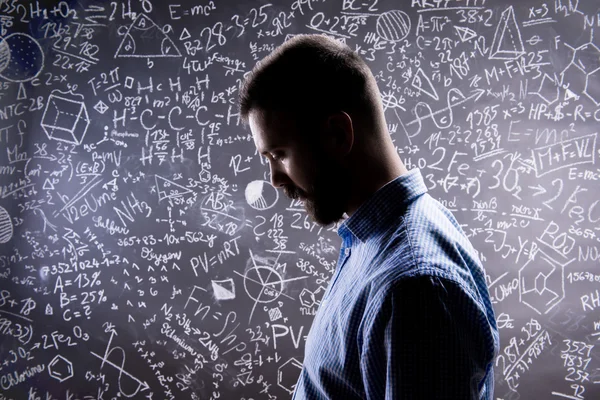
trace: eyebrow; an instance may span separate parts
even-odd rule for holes
[[[272,152],[282,146],[278,145],[267,145],[269,146],[265,146],[264,150],[259,153],[265,155],[268,153]]]

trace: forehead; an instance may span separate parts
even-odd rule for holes
[[[291,144],[298,135],[297,128],[289,115],[283,113],[259,110],[254,109],[249,114],[249,123],[255,144],[259,152],[267,151],[275,147],[281,147]]]

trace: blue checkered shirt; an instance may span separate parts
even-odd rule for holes
[[[339,226],[338,233],[343,241],[336,270],[322,299],[306,340],[303,367],[293,395],[293,400],[342,399],[394,399],[492,399],[494,386],[493,363],[501,345],[482,265],[475,250],[452,214],[428,194],[419,169],[413,169],[383,186],[358,208],[356,212]]]

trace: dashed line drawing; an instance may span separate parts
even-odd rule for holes
[[[174,219],[172,206],[167,206],[168,217],[166,218],[156,218],[156,223],[161,223],[165,222],[169,224],[169,228],[171,233],[172,233],[176,232],[175,225],[176,222],[180,224],[182,226],[186,226],[187,224],[188,223],[184,220],[180,219]],[[169,198],[170,202],[171,198]]]
[[[253,208],[257,210],[262,211],[272,208],[277,202],[279,197],[278,192],[269,182],[262,180],[254,180],[247,185],[245,191],[245,198],[247,203]]]
[[[516,20],[513,6],[510,6],[502,12],[498,25],[495,32],[491,47],[489,59],[494,59],[513,60],[519,57],[525,53],[520,31],[519,27]]]
[[[8,243],[13,236],[14,230],[10,215],[6,209],[0,206],[0,244]]]
[[[60,355],[56,355],[48,365],[48,372],[51,377],[59,381],[59,382],[63,382],[69,378],[73,377],[73,366],[71,362],[67,359]]]
[[[164,31],[145,14],[140,13],[129,27],[115,54],[115,58],[124,57],[135,57],[139,58],[152,57],[181,57],[181,54],[175,44]]]
[[[384,39],[391,42],[396,42],[402,40],[410,33],[411,23],[409,16],[405,12],[398,10],[392,10],[383,13],[377,17],[376,28],[377,34]]]
[[[30,35],[23,33],[13,33],[3,38],[0,42],[0,77],[12,82],[27,82],[37,77],[43,69],[44,63],[44,53],[39,43]]]
[[[421,92],[426,94],[435,100],[439,100],[438,94],[435,88],[432,84],[428,76],[424,72],[420,67],[412,78],[411,85],[417,89]]]
[[[47,102],[42,116],[41,125],[49,139],[52,139],[78,145],[82,143],[88,128],[90,122],[85,103],[83,101],[83,95],[73,93],[72,91],[64,92],[54,89],[50,95]]]

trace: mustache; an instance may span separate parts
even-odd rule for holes
[[[294,200],[298,200],[301,196],[302,197],[306,198],[306,194],[301,190],[300,189],[293,186],[285,186],[284,185],[283,190],[286,196]]]

